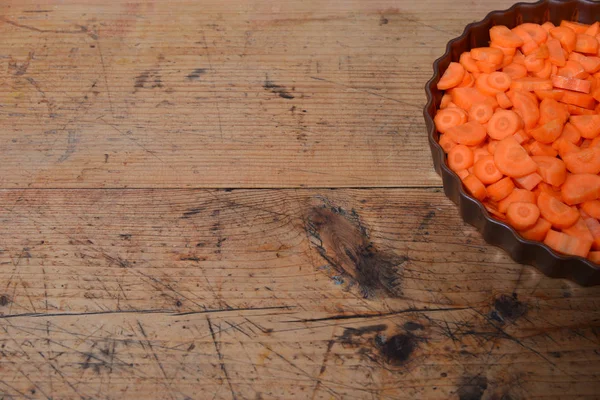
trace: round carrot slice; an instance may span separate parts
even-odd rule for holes
[[[474,158],[473,151],[468,147],[464,145],[460,144],[455,146],[449,151],[448,156],[448,163],[450,167],[453,171],[457,171],[461,170],[466,169],[472,166]]]
[[[465,70],[463,66],[459,63],[451,62],[446,70],[438,82],[437,87],[440,90],[445,90],[450,89],[458,85],[462,82],[464,76]]]
[[[489,31],[491,41],[496,43],[501,46],[506,47],[510,47],[515,48],[519,47],[523,45],[523,40],[517,35],[505,26],[501,25],[491,27]]]
[[[487,129],[488,134],[492,139],[501,140],[509,136],[511,136],[522,127],[522,123],[521,119],[514,111],[508,110],[497,110],[488,122]]]
[[[487,123],[494,113],[494,111],[491,105],[486,103],[478,103],[473,105],[469,111],[469,120],[473,120],[478,122],[482,124]]]
[[[579,219],[580,215],[576,208],[570,207],[554,197],[544,192],[541,192],[538,197],[537,202],[541,215],[555,227],[561,229],[567,228],[573,225]]]
[[[559,119],[555,119],[550,121],[545,124],[538,127],[528,132],[533,137],[539,142],[548,144],[554,142],[557,138],[561,136],[563,130],[563,126],[564,122]]]
[[[576,35],[574,31],[565,27],[561,26],[551,29],[550,30],[550,35],[561,43],[562,47],[570,53],[575,49],[577,39]]]
[[[470,53],[472,58],[478,61],[482,61],[487,62],[493,64],[498,64],[502,63],[504,57],[504,53],[500,49],[496,48],[488,47],[480,47],[471,49]]]
[[[491,155],[482,157],[474,164],[473,173],[481,182],[487,185],[492,184],[503,178],[504,175],[499,171],[494,162],[494,157]]]
[[[498,142],[494,155],[494,160],[497,167],[503,174],[515,178],[521,177],[535,172],[538,168],[537,164],[533,161],[524,148],[511,136],[510,136]]]
[[[539,208],[534,204],[522,202],[515,202],[510,204],[506,214],[507,220],[511,226],[518,230],[525,230],[534,226],[538,220],[540,213]]]
[[[485,127],[479,123],[475,121],[471,121],[464,124],[453,127],[447,130],[446,134],[450,137],[449,138],[460,144],[464,144],[468,146],[476,146],[480,144],[485,140],[487,135]]]
[[[510,76],[506,73],[497,71],[492,73],[488,77],[488,82],[491,87],[498,90],[504,92],[510,88],[512,80]]]
[[[600,173],[600,147],[590,147],[577,152],[570,152],[562,156],[562,157],[567,169],[574,174],[596,174]]]
[[[442,133],[447,132],[451,128],[460,125],[464,124],[467,120],[467,115],[465,111],[459,108],[446,108],[442,110],[439,110],[434,118],[435,125],[437,130]]]
[[[470,52],[466,52],[462,53],[459,59],[459,63],[463,66],[465,70],[472,73],[476,73],[480,72],[475,60],[472,58]]]
[[[502,68],[502,71],[511,77],[511,79],[518,79],[522,78],[527,77],[528,73],[527,69],[524,65],[518,64],[513,62],[513,63],[506,66]]]

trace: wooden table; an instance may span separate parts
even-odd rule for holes
[[[504,252],[485,243],[474,229],[462,223],[432,167],[421,110],[425,100],[423,86],[432,74],[432,62],[467,23],[483,18],[489,9],[509,7],[510,1],[395,0],[203,1],[1,0],[0,27],[0,399],[376,399],[455,398],[459,399],[596,398],[600,397],[600,288],[582,288],[568,281],[548,279],[531,267],[514,264]]]

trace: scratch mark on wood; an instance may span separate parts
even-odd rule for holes
[[[220,363],[220,367],[223,372],[227,382],[232,395],[233,400],[238,399],[232,385],[229,375],[220,347],[220,343],[217,341],[213,327],[209,316],[207,315],[206,317],[208,325],[214,346],[218,356]]]

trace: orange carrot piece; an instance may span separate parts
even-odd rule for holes
[[[545,63],[544,59],[538,58],[537,54],[534,52],[527,56],[526,56],[524,61],[524,65],[529,72],[537,72],[541,71],[544,67]]]
[[[459,59],[459,63],[462,65],[465,70],[471,73],[476,73],[480,72],[475,60],[472,58],[470,52],[466,52],[462,53]]]
[[[511,101],[508,97],[505,92],[500,92],[496,94],[496,99],[498,103],[501,108],[506,109],[512,108],[513,105]]]
[[[553,186],[560,186],[565,182],[567,175],[567,171],[565,163],[560,159],[550,156],[531,156],[538,166],[538,170],[543,181]]]
[[[554,119],[528,132],[536,140],[542,143],[550,143],[554,142],[557,138],[561,136],[563,128],[563,122],[559,119]]]
[[[496,42],[492,40],[489,47],[496,48],[502,51],[504,55],[503,64],[508,59],[512,60],[516,52],[516,48],[514,47],[505,47]]]
[[[476,121],[482,124],[487,123],[494,113],[492,106],[486,103],[478,103],[473,105],[469,111],[469,121]]]
[[[457,143],[452,140],[446,135],[440,135],[438,142],[446,154],[447,153],[451,150],[451,149],[457,145]]]
[[[556,39],[550,38],[546,44],[548,49],[549,57],[549,61],[554,65],[561,67],[565,66],[566,61],[562,49],[560,42]]]
[[[593,74],[600,71],[600,57],[594,56],[586,56],[577,52],[569,53],[569,60],[574,61],[578,63],[583,67],[584,71],[588,73]]]
[[[600,135],[600,115],[595,114],[593,115],[575,115],[570,117],[570,123],[577,129],[581,136],[587,139],[593,139],[599,135]]]
[[[513,136],[517,142],[518,143],[522,145],[527,142],[531,139],[531,136],[528,134],[522,129],[519,130],[513,134]]]
[[[583,33],[577,35],[577,38],[575,47],[575,51],[582,53],[597,55],[598,51],[599,45],[598,41],[595,36],[591,36]]]
[[[570,227],[576,222],[580,215],[576,208],[569,206],[550,195],[544,192],[541,192],[538,197],[537,204],[543,217],[547,220],[556,228],[562,229]]]
[[[554,158],[558,155],[558,152],[550,145],[538,142],[539,141],[533,141],[529,146],[530,152],[532,156],[546,156]]]
[[[569,141],[563,138],[558,138],[552,145],[552,147],[558,151],[560,158],[564,158],[565,155],[573,152],[577,152],[581,151],[580,147]]]
[[[514,183],[510,177],[505,177],[490,185],[487,188],[488,197],[494,201],[498,201],[502,200],[511,194],[515,188]]]
[[[560,25],[561,27],[565,27],[571,29],[574,33],[578,34],[585,33],[589,27],[589,25],[580,23],[575,21],[562,20]]]
[[[591,261],[597,264],[600,264],[600,251],[590,251],[588,254],[587,258]]]
[[[475,82],[475,79],[473,75],[469,72],[465,71],[465,73],[463,79],[460,84],[454,87],[470,87],[474,86]]]
[[[585,93],[590,93],[591,89],[591,83],[590,81],[574,78],[570,78],[562,76],[556,75],[551,77],[551,82],[553,86],[560,89],[565,89]]]
[[[544,79],[548,79],[551,77],[552,73],[553,65],[551,64],[549,60],[545,60],[545,65],[543,69],[538,72],[534,73],[535,77],[536,77]]]
[[[535,127],[538,122],[540,116],[537,101],[537,97],[533,96],[535,98],[534,100],[530,97],[524,94],[527,92],[516,91],[512,99],[514,110],[520,115],[524,122],[525,129],[531,129]]]
[[[498,170],[494,162],[494,157],[491,155],[482,157],[474,164],[473,173],[483,184],[487,185],[492,184],[503,178],[503,174]]]
[[[470,146],[475,146],[481,144],[485,140],[487,135],[486,128],[479,123],[475,121],[470,121],[466,123],[461,125],[455,126],[447,130],[446,134],[450,137],[449,138],[460,144],[464,144]]]
[[[594,36],[594,37],[600,34],[600,22],[596,21],[588,27],[588,28],[584,33],[587,35]]]
[[[499,142],[496,147],[494,154],[494,160],[497,167],[504,175],[516,178],[524,176],[534,172],[538,169],[537,164],[530,157],[522,146],[518,144],[516,140],[511,136],[509,136]]]
[[[502,68],[502,72],[503,72],[510,76],[512,80],[527,77],[528,72],[526,67],[523,65],[513,62],[513,63],[506,66]]]
[[[579,143],[581,138],[581,134],[578,129],[569,122],[567,122],[564,127],[560,138],[566,139],[567,140],[574,144],[578,144]]]
[[[534,51],[538,48],[538,44],[532,37],[526,29],[525,29],[520,25],[512,29],[512,32],[519,36],[523,40],[523,45],[520,46],[522,50],[525,55],[529,54]]]
[[[498,64],[502,63],[504,57],[504,53],[500,49],[489,47],[480,47],[471,49],[470,53],[472,58],[477,61],[482,61],[487,62],[493,64]]]
[[[568,170],[575,174],[596,174],[600,173],[600,147],[589,147],[576,152],[572,152],[565,154],[562,158]]]
[[[454,103],[459,107],[466,111],[470,110],[473,104],[485,102],[488,97],[481,93],[474,87],[464,87],[462,88],[455,88],[450,91],[451,96]]]
[[[542,90],[553,90],[553,84],[552,80],[548,79],[541,78],[535,77],[523,77],[525,78],[513,79],[510,88],[514,90],[523,90],[527,91]]]
[[[540,26],[549,34],[550,29],[557,27],[550,21],[548,21],[544,23]]]
[[[510,205],[515,202],[524,202],[529,203],[536,204],[536,197],[534,193],[530,191],[523,189],[515,188],[510,194],[498,202],[498,211],[505,214],[507,210]]]
[[[563,26],[559,26],[550,30],[550,36],[558,40],[563,48],[570,53],[574,50],[576,45],[577,39],[576,33],[572,30]]]
[[[484,200],[487,196],[487,192],[485,187],[481,181],[475,176],[471,174],[464,179],[463,183],[468,192],[475,198],[480,201]]]
[[[446,108],[437,112],[434,118],[434,122],[438,131],[442,133],[446,133],[450,128],[464,124],[467,120],[468,115],[465,111],[459,108]]]
[[[461,180],[461,181],[463,180],[470,174],[467,169],[465,169],[456,171],[455,172],[459,177]]]
[[[538,123],[541,125],[546,124],[546,123],[555,119],[559,119],[563,125],[569,118],[569,113],[565,105],[554,100],[546,98],[541,101],[539,107],[540,117]]]
[[[496,218],[501,220],[505,220],[506,218],[505,214],[501,213],[497,210],[497,206],[498,205],[493,202],[489,201],[483,201],[483,204],[486,209],[490,214]]]
[[[536,198],[540,196],[538,195],[543,192],[555,198],[560,201],[562,201],[562,195],[560,191],[561,190],[555,190],[554,187],[544,182],[540,182],[534,191]]]
[[[487,96],[493,96],[502,91],[495,88],[490,85],[489,78],[490,74],[486,73],[481,73],[476,79],[475,86],[481,93]]]
[[[592,234],[589,229],[583,218],[580,217],[575,224],[568,228],[563,229],[562,232],[574,237],[575,237],[589,241],[594,241]]]
[[[562,97],[564,92],[559,90],[534,90],[535,94],[537,95],[540,100],[546,99],[547,98],[559,101]]]
[[[596,114],[595,110],[581,107],[569,104],[567,104],[567,111],[572,115],[594,115]]]
[[[491,87],[500,91],[504,92],[510,88],[512,80],[509,75],[503,72],[492,72],[488,77],[488,83]]]
[[[476,63],[477,66],[482,73],[486,73],[488,74],[496,71],[502,67],[502,63],[497,64],[485,61],[481,61],[477,60]]]
[[[560,67],[557,71],[557,75],[558,75],[570,78],[585,79],[590,75],[585,70],[583,66],[579,62],[572,60],[567,60],[564,67]]]
[[[561,99],[558,101],[568,104],[584,108],[590,110],[594,110],[596,103],[595,99],[590,95],[588,94],[564,90]]]
[[[600,176],[593,174],[569,174],[561,188],[561,192],[564,202],[569,205],[578,204],[588,201],[597,200],[600,196]]]
[[[462,82],[464,75],[465,71],[464,67],[460,64],[455,62],[451,62],[437,84],[437,88],[440,90],[445,90],[450,89],[458,85]]]
[[[450,95],[446,93],[446,94],[443,95],[441,101],[439,108],[442,109],[446,108],[448,105],[448,104],[452,102],[452,99]]]
[[[488,152],[487,147],[480,147],[473,150],[473,163],[475,163],[480,159],[483,157],[492,155]]]
[[[496,43],[499,45],[504,47],[515,48],[522,46],[524,42],[521,38],[505,26],[501,25],[491,27],[489,31],[491,41]]]
[[[457,171],[469,168],[473,165],[474,158],[473,151],[468,147],[462,144],[459,144],[451,149],[448,154],[448,165],[453,171]]]
[[[598,219],[600,219],[600,200],[590,200],[592,201],[588,201],[584,202],[579,205],[580,209],[584,211],[592,217]]]
[[[592,238],[593,242],[591,247],[596,250],[600,249],[600,223],[597,219],[590,217],[584,217],[583,219],[584,223],[588,229]]]
[[[542,180],[541,175],[536,172],[518,178],[514,178],[515,185],[520,188],[532,191]]]
[[[548,39],[548,34],[539,24],[531,23],[524,23],[519,26],[527,32],[536,43],[540,45],[544,43]]]
[[[533,227],[536,223],[540,215],[540,211],[536,204],[522,202],[514,202],[509,205],[506,213],[507,221],[511,226],[517,230],[525,230]]]
[[[520,235],[524,238],[529,240],[538,241],[542,241],[545,239],[546,235],[551,228],[551,223],[544,219],[544,218],[539,217],[535,225],[528,229],[527,230],[519,231]]]
[[[487,129],[487,133],[492,139],[501,140],[512,135],[522,127],[522,120],[514,111],[508,110],[504,110],[498,109],[488,122]]]
[[[549,230],[544,241],[545,244],[552,249],[560,253],[577,256],[586,257],[591,249],[592,241],[587,241],[559,232],[553,230]]]

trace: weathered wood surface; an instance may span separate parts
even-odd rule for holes
[[[5,187],[288,187],[428,186],[440,184],[431,166],[421,111],[424,104],[424,83],[432,74],[432,61],[439,56],[449,39],[460,34],[464,24],[481,17],[487,7],[442,1],[403,3],[396,1],[187,1],[165,2],[85,1],[79,0],[30,2],[3,0],[0,4],[0,126],[0,186]]]
[[[5,191],[0,198],[1,272],[0,343],[2,392],[8,397],[91,398],[222,398],[462,398],[594,398],[600,389],[600,290],[546,278],[532,268],[514,264],[501,250],[484,245],[477,231],[464,225],[439,189],[323,190],[37,190]]]
[[[350,399],[451,398],[462,399],[597,398],[600,391],[600,289],[549,279],[530,267],[515,264],[499,249],[486,245],[476,231],[460,222],[455,206],[445,198],[431,166],[420,109],[424,103],[423,86],[448,39],[459,35],[465,24],[481,18],[491,9],[510,6],[507,1],[266,1],[200,1],[140,2],[85,0],[0,1],[0,399]]]

